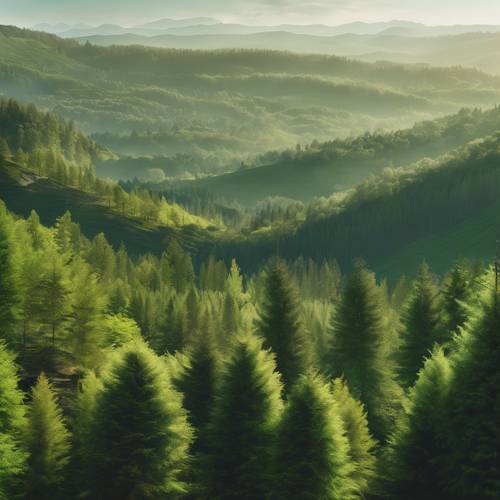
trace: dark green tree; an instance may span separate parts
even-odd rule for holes
[[[284,413],[277,431],[272,498],[292,500],[307,500],[322,499],[327,500],[347,499],[357,498],[356,484],[351,477],[354,467],[349,454],[349,444],[337,404],[324,381],[314,376],[302,376],[290,391]]]
[[[427,266],[424,262],[420,268],[418,276],[413,286],[412,292],[402,318],[403,328],[401,335],[401,345],[398,355],[400,380],[405,387],[411,387],[414,383],[418,373],[423,365],[425,357],[430,353],[434,344],[442,339],[441,319],[442,311],[439,290]]]
[[[90,495],[91,499],[139,499],[176,498],[186,492],[186,485],[182,480],[181,475],[188,458],[188,449],[191,438],[191,430],[187,422],[186,414],[182,407],[180,395],[172,388],[163,362],[143,344],[138,342],[129,344],[120,350],[104,376],[102,389],[97,392],[90,428],[89,439],[91,449],[87,465],[89,469],[87,477],[91,478]]]
[[[299,376],[311,369],[312,357],[312,348],[301,318],[301,313],[298,293],[289,275],[286,264],[278,259],[274,259],[268,268],[265,280],[265,301],[258,325],[260,333],[264,339],[264,346],[271,349],[276,356],[277,367],[282,376],[286,389],[290,388]]]
[[[338,378],[332,382],[331,390],[334,398],[337,404],[338,411],[344,425],[345,430],[349,443],[349,455],[353,465],[351,476],[355,483],[357,491],[364,496],[370,493],[376,474],[376,442],[369,432],[367,417],[363,406],[360,402],[353,398],[346,383],[342,379]]]
[[[441,349],[437,349],[431,357],[425,361],[424,368],[420,371],[416,384],[410,389],[409,398],[402,413],[398,419],[393,433],[389,441],[389,447],[381,467],[385,481],[385,497],[397,499],[419,500],[426,498],[452,499],[444,493],[441,472],[443,454],[446,450],[445,440],[447,423],[446,418],[446,404],[452,373],[449,362]]]
[[[216,345],[212,325],[207,324],[204,332],[197,335],[188,353],[189,363],[176,381],[176,385],[183,395],[183,405],[188,413],[188,419],[195,432],[195,437],[191,449],[196,452],[205,447],[203,443],[206,431],[215,397],[216,388],[221,367],[221,360]]]
[[[24,492],[25,498],[41,500],[52,500],[63,497],[62,487],[65,477],[66,467],[69,461],[70,437],[63,420],[62,412],[58,406],[54,392],[47,378],[42,374],[38,379],[37,383],[32,390],[32,398],[28,408],[27,421],[23,438],[24,445],[28,455],[26,472],[23,478]]]
[[[446,423],[448,453],[446,457],[446,475],[450,496],[455,499],[472,500],[483,500],[497,497],[500,490],[500,435],[498,423],[500,419],[500,340],[500,301],[497,292],[488,291],[478,309],[475,319],[468,324],[465,333],[458,339],[458,352],[452,358],[454,371],[447,408]]]
[[[378,439],[386,437],[391,429],[401,404],[402,392],[394,378],[388,343],[390,339],[388,326],[380,292],[377,286],[374,274],[361,263],[357,263],[353,272],[348,280],[332,323],[332,347],[329,354],[329,363],[331,374],[335,377],[344,377],[353,396],[361,401],[366,409],[371,433]]]
[[[260,340],[250,335],[246,335],[235,343],[232,354],[225,366],[221,378],[221,383],[217,392],[209,432],[209,449],[204,466],[205,476],[205,494],[203,498],[215,498],[223,500],[252,500],[265,498],[269,491],[269,469],[271,465],[273,435],[282,410],[281,391],[282,387],[273,357],[269,352],[262,349]]]
[[[445,314],[444,321],[444,325],[447,333],[451,338],[451,334],[458,332],[459,328],[463,327],[468,317],[468,312],[467,305],[471,299],[472,291],[468,269],[461,262],[457,262],[445,280],[445,284],[443,292],[444,303],[443,305]]]

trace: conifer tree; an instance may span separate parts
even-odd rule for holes
[[[458,341],[458,350],[452,359],[454,371],[447,407],[446,422],[447,446],[448,450],[445,466],[448,489],[452,498],[463,500],[481,500],[497,497],[500,490],[500,470],[499,463],[500,435],[498,425],[500,421],[500,337],[500,299],[495,291],[488,290],[479,307],[474,320],[468,323],[466,330]]]
[[[444,499],[448,498],[443,489],[441,470],[443,454],[446,450],[445,440],[447,423],[446,418],[446,405],[452,374],[449,362],[441,349],[437,348],[431,357],[425,361],[424,366],[420,372],[416,383],[411,389],[404,411],[397,420],[394,432],[389,441],[389,446],[382,468],[385,476],[386,496],[396,499],[420,500],[424,498],[435,498]]]
[[[20,300],[20,294],[18,288],[17,278],[14,260],[14,242],[9,220],[4,207],[0,203],[0,339],[4,339],[13,340],[14,329],[18,316]]]
[[[58,406],[54,392],[47,378],[42,374],[38,379],[37,383],[32,390],[32,399],[29,405],[23,441],[28,455],[26,472],[23,478],[23,482],[25,490],[25,499],[52,500],[63,497],[62,487],[65,476],[65,469],[68,463],[70,446],[69,435],[64,423],[62,413]]]
[[[447,333],[451,338],[451,334],[456,333],[460,327],[463,327],[468,317],[467,304],[471,299],[471,286],[467,270],[461,262],[457,262],[454,266],[446,280],[443,292],[444,302],[443,306],[445,314],[445,328]]]
[[[188,419],[195,432],[195,437],[191,449],[195,453],[204,448],[203,442],[215,397],[215,393],[221,366],[221,359],[216,347],[212,325],[206,324],[204,332],[198,334],[189,352],[189,363],[176,382],[177,387],[183,395],[183,405],[188,414]]]
[[[349,445],[337,404],[324,381],[316,377],[302,376],[290,391],[284,413],[278,427],[275,448],[275,474],[273,478],[273,494],[271,498],[293,500],[319,499],[330,500],[345,500],[357,498],[356,484],[351,477],[354,468],[349,455]]]
[[[396,415],[400,408],[401,390],[395,382],[389,354],[388,337],[388,328],[379,291],[376,284],[375,276],[362,263],[357,263],[353,272],[347,282],[337,311],[333,318],[332,327],[332,347],[329,354],[330,371],[334,377],[343,377],[354,397],[362,402],[366,410],[371,433],[378,439],[383,439],[390,431]]]
[[[285,263],[277,259],[271,263],[268,269],[266,279],[266,298],[260,318],[259,325],[259,332],[264,339],[264,346],[271,349],[276,356],[277,367],[282,376],[286,389],[290,388],[299,376],[311,368],[312,358],[312,347],[301,319],[301,314],[298,293],[290,278]]]
[[[90,498],[98,500],[103,499],[129,500],[141,498],[176,498],[187,490],[181,476],[186,465],[191,433],[181,401],[180,395],[172,388],[164,363],[142,343],[130,343],[121,349],[104,376],[102,389],[97,392],[90,428],[89,439],[92,448],[87,464],[90,481]]]
[[[25,421],[25,413],[23,405],[23,395],[18,388],[18,377],[13,355],[7,349],[4,343],[0,341],[0,498],[11,499],[16,477],[23,471],[25,463],[25,453],[21,450],[19,439],[21,430]]]
[[[276,366],[272,355],[262,349],[260,340],[247,334],[234,345],[232,355],[225,365],[216,397],[209,432],[209,451],[203,468],[205,472],[205,498],[253,500],[266,498],[269,491],[269,468],[271,464],[273,435],[282,410],[281,392],[282,388],[279,376],[275,370]]]
[[[225,348],[230,344],[233,337],[238,333],[240,322],[240,312],[237,300],[232,293],[226,293],[224,299],[222,310],[222,320],[220,340],[220,345]]]
[[[337,404],[338,410],[344,426],[349,443],[349,455],[354,466],[351,476],[356,485],[357,491],[364,496],[370,493],[376,474],[376,442],[369,432],[366,413],[361,403],[352,397],[348,387],[342,379],[338,378],[332,382],[332,394]]]
[[[441,320],[442,310],[439,295],[439,291],[429,270],[427,264],[423,263],[420,268],[418,276],[413,287],[412,293],[402,318],[403,326],[403,331],[401,335],[401,344],[399,354],[399,374],[401,381],[405,387],[411,387],[414,383],[418,373],[423,365],[425,357],[429,354],[434,344],[442,339],[441,332]]]

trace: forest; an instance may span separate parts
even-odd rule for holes
[[[394,36],[393,44],[415,37],[414,56],[400,62],[344,57],[341,49],[306,53],[291,47],[238,47],[233,38],[255,27],[201,19],[165,19],[135,27],[136,33],[77,37],[79,31],[119,31],[116,25],[60,27],[61,36],[14,26],[0,26],[0,500],[500,500],[500,280],[500,78],[487,63],[470,65],[468,44],[461,65],[434,66],[443,53],[428,53],[427,64],[412,64],[432,35],[439,44],[498,37],[499,27],[437,26],[400,22],[335,26],[282,25],[288,35],[314,38],[320,46],[340,37],[346,44]],[[209,36],[231,31],[221,50],[153,47],[140,39]],[[247,39],[277,37],[269,26]],[[112,42],[116,36],[136,40],[133,45]],[[51,23],[38,25],[40,30],[56,30]]]

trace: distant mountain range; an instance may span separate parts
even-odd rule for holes
[[[373,35],[384,34],[394,36],[417,37],[424,37],[450,35],[458,35],[471,32],[500,32],[500,25],[466,25],[432,26],[406,21],[397,20],[372,23],[356,22],[334,26],[317,24],[307,25],[296,25],[286,24],[270,26],[262,25],[227,24],[216,19],[201,17],[183,19],[171,19],[167,18],[135,26],[122,26],[115,24],[104,24],[97,26],[81,24],[70,25],[61,23],[53,25],[45,23],[35,25],[32,29],[48,32],[67,38],[129,34],[144,36],[156,36],[164,34],[183,36],[206,35],[246,35],[279,31],[300,35],[323,36],[331,36],[347,34],[360,35]]]

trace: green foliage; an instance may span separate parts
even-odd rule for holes
[[[26,457],[20,446],[20,433],[25,421],[25,412],[22,404],[23,400],[23,395],[17,387],[18,379],[17,368],[14,363],[14,357],[7,349],[3,341],[0,345],[0,498],[8,499],[13,489],[16,477],[23,471]]]
[[[353,398],[346,383],[342,379],[338,378],[332,382],[331,388],[333,397],[337,405],[337,410],[343,423],[349,444],[349,457],[353,466],[353,470],[350,475],[356,486],[356,490],[363,496],[368,495],[372,490],[376,476],[376,442],[369,432],[366,413],[363,406],[360,402]]]
[[[411,388],[408,401],[405,405],[404,413],[398,418],[395,429],[390,439],[384,463],[381,468],[386,484],[386,492],[389,498],[415,500],[431,497],[444,499],[449,498],[443,489],[443,480],[449,481],[451,477],[446,478],[441,475],[443,454],[452,450],[444,443],[449,423],[446,410],[447,400],[453,375],[450,363],[441,349],[437,349],[425,362],[424,366],[420,372],[415,386]]]
[[[258,326],[259,332],[264,339],[265,346],[275,352],[278,371],[282,374],[285,387],[289,389],[301,374],[305,374],[311,367],[312,357],[311,344],[301,320],[301,313],[298,293],[288,274],[288,270],[285,263],[279,260],[275,260],[268,266],[266,280],[266,297]]]
[[[401,345],[398,355],[400,379],[405,387],[411,387],[414,383],[427,355],[431,351],[434,344],[443,340],[441,327],[442,307],[440,294],[434,278],[431,274],[427,265],[423,263],[420,268],[417,278],[413,286],[413,290],[402,316],[403,328],[401,335]]]
[[[22,477],[25,493],[24,498],[52,500],[58,498],[63,498],[62,487],[65,477],[66,466],[69,460],[69,452],[70,448],[69,435],[63,420],[62,412],[57,403],[54,391],[47,378],[41,374],[32,390],[32,399],[29,405],[23,439],[24,445],[28,454],[26,474]]]
[[[388,328],[380,292],[377,286],[374,274],[359,262],[348,280],[335,316],[332,323],[332,345],[329,358],[330,370],[335,377],[343,376],[353,396],[361,401],[366,408],[370,430],[377,439],[386,438],[391,429],[400,405],[401,392],[394,380],[388,349]]]
[[[14,328],[18,313],[20,296],[15,265],[14,248],[10,224],[3,206],[0,206],[0,338],[4,339],[13,340]]]
[[[500,328],[500,306],[497,294],[488,289],[475,315],[475,319],[469,323],[463,336],[459,338],[458,352],[452,359],[454,374],[447,403],[446,426],[447,447],[445,461],[446,480],[447,488],[453,498],[468,500],[494,498],[498,493],[500,486],[500,474],[498,466],[498,451],[500,447],[500,439],[497,423],[500,419],[500,410],[498,386],[500,382],[500,342],[498,333]],[[493,280],[489,278],[487,283],[491,284]]]
[[[311,376],[303,376],[298,380],[289,393],[287,404],[277,431],[275,459],[275,473],[273,477],[272,498],[284,498],[293,500],[320,499],[331,500],[357,498],[357,486],[351,477],[354,466],[349,453],[349,444],[345,431],[338,404],[331,394],[327,385],[319,378]]]
[[[272,355],[261,348],[261,341],[248,334],[234,345],[232,354],[226,362],[222,375],[221,383],[218,388],[214,405],[209,438],[209,450],[203,470],[206,476],[205,483],[205,498],[227,499],[239,498],[249,500],[265,497],[269,490],[270,482],[269,470],[271,463],[273,437],[282,409],[281,393],[282,387]]]
[[[443,292],[444,303],[443,306],[446,316],[444,321],[446,330],[449,334],[456,333],[459,329],[465,325],[469,314],[468,313],[467,305],[471,298],[472,293],[469,273],[463,263],[457,262],[453,267],[446,280]]]
[[[161,497],[176,498],[186,491],[187,486],[183,483],[181,474],[187,463],[187,453],[192,434],[179,396],[172,388],[164,365],[143,343],[128,344],[117,353],[113,362],[104,375],[102,388],[95,395],[95,406],[92,411],[88,445],[92,449],[87,466],[90,473],[87,477],[91,478],[90,498],[107,499],[157,498]]]

